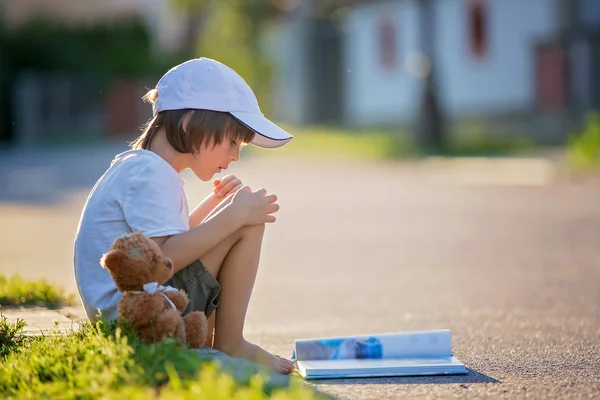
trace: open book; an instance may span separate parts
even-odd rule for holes
[[[396,376],[463,374],[467,373],[466,366],[452,355],[450,330],[434,330],[361,336],[306,339],[296,340],[292,358],[300,374],[306,379],[341,378]]]

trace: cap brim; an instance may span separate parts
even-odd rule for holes
[[[236,119],[255,132],[256,134],[251,144],[263,148],[275,148],[283,146],[291,140],[293,136],[285,131],[269,120],[260,114],[243,112],[230,112]]]

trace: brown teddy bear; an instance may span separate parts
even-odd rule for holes
[[[203,346],[207,333],[207,321],[203,312],[193,311],[182,317],[183,311],[190,301],[184,291],[169,287],[160,286],[171,278],[173,274],[172,261],[163,255],[159,246],[139,232],[119,236],[112,244],[108,252],[101,257],[101,265],[109,271],[118,288],[123,294],[117,308],[120,320],[126,320],[146,343],[152,343],[168,338],[178,338],[191,347],[198,348]]]

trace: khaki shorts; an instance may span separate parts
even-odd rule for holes
[[[192,311],[203,311],[208,318],[218,306],[219,302],[220,284],[216,279],[205,267],[200,260],[196,261],[174,274],[173,277],[165,284],[183,290],[187,293],[190,302],[184,312],[186,314]]]

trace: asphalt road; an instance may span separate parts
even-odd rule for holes
[[[322,391],[346,399],[441,398],[600,398],[600,184],[591,182],[548,182],[548,169],[538,164],[443,164],[418,169],[414,164],[403,164],[266,158],[245,160],[230,169],[253,188],[264,187],[280,197],[278,221],[267,229],[259,273],[247,318],[246,336],[272,351],[289,356],[295,338],[449,328],[452,334],[454,354],[469,368],[469,375],[448,377],[330,380],[313,383]],[[111,155],[105,150],[93,156],[80,157],[77,168],[62,156],[33,157],[41,168],[27,174],[28,162],[1,161],[0,214],[4,229],[0,265],[3,272],[18,272],[27,277],[45,277],[74,291],[71,268],[72,240],[82,203],[96,176],[107,166]],[[203,198],[210,186],[184,174],[191,208]],[[6,176],[37,176],[46,173],[42,187],[34,184],[27,190],[28,179],[11,178],[26,186],[10,190]]]

